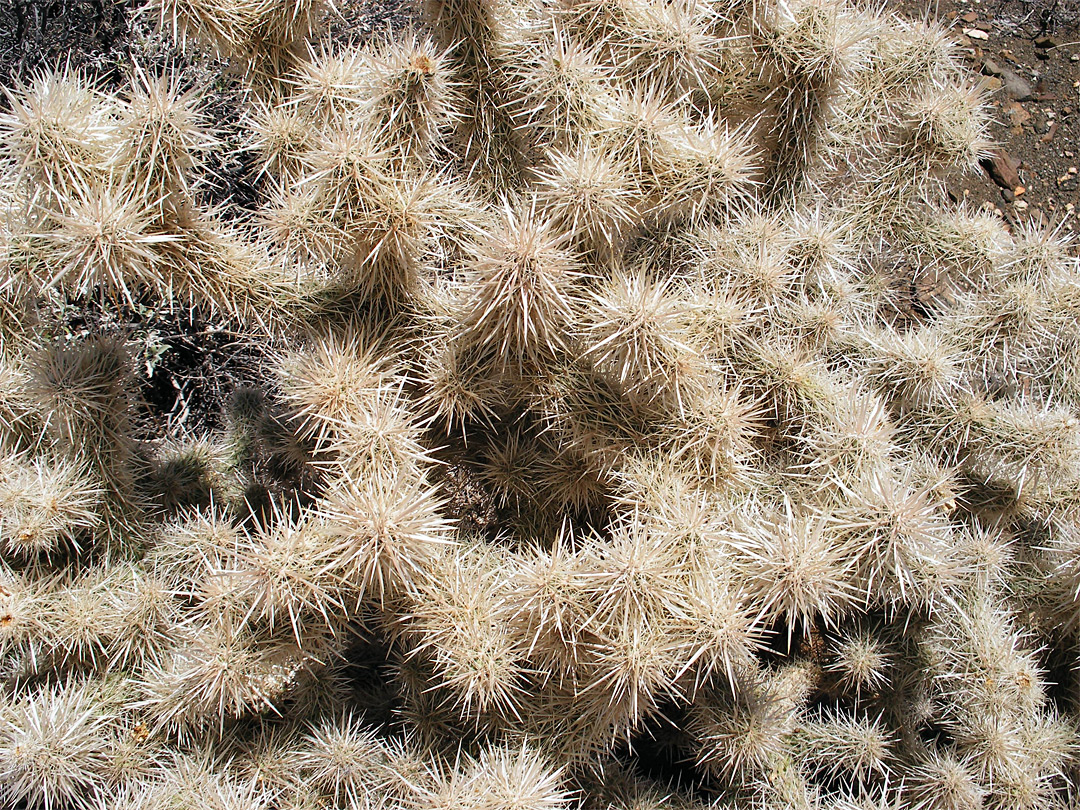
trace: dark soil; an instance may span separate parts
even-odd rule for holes
[[[115,0],[0,0],[0,85],[9,86],[13,79],[29,77],[34,70],[66,63],[84,69],[106,82],[112,77],[115,81],[117,70],[127,50],[133,13],[138,4],[129,0],[122,2]]]
[[[137,396],[147,407],[152,423],[147,429],[157,437],[191,428],[201,431],[225,428],[225,404],[234,390],[258,384],[265,364],[263,356],[269,347],[211,323],[197,311],[169,302],[140,301],[132,305],[93,300],[63,307],[62,336],[76,341],[96,334],[116,335],[126,343],[140,388]]]

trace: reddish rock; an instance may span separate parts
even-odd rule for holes
[[[1031,114],[1025,110],[1019,102],[1010,102],[1005,106],[1004,110],[1008,117],[1011,127],[1018,130],[1031,121]]]
[[[1012,157],[1001,148],[997,148],[987,157],[980,162],[982,166],[989,176],[998,186],[1011,192],[1022,184],[1018,173],[1020,165],[1020,161]]]

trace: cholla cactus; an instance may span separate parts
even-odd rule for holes
[[[946,202],[943,180],[977,165],[986,148],[986,104],[943,28],[844,0],[431,0],[413,27],[357,46],[326,31],[320,2],[153,0],[145,14],[232,94],[228,127],[177,71],[135,64],[117,92],[72,68],[43,71],[7,89],[0,136],[0,806],[15,808],[401,808],[421,810],[698,807],[967,809],[1064,807],[1077,791],[1076,633],[1080,630],[1080,263],[1061,229],[1016,224]],[[231,394],[196,407],[180,377],[169,417],[144,335],[123,329],[181,309],[206,328],[183,345],[234,339],[246,351]],[[223,204],[211,169],[233,148],[247,157],[255,200]],[[928,281],[942,294],[908,312],[894,291]]]

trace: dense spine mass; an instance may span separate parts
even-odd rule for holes
[[[0,145],[0,808],[521,810],[675,808],[1006,810],[1075,807],[1078,772],[1076,644],[1080,620],[1080,269],[1072,243],[1052,227],[1017,225],[945,201],[945,178],[975,168],[988,147],[983,92],[959,65],[946,29],[842,0],[429,0],[411,29],[353,48],[323,30],[334,9],[280,0],[153,0],[143,16],[236,87],[241,108],[228,130],[180,76],[136,63],[114,91],[67,66],[5,89]],[[139,394],[159,357],[111,323],[139,324],[163,308],[260,352],[258,373],[221,398],[218,424],[179,408],[167,420]],[[222,153],[239,148],[250,166],[254,211],[209,202]]]

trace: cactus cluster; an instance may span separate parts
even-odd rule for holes
[[[133,63],[115,87],[63,65],[8,88],[0,119],[0,797],[1,808],[517,810],[695,808],[960,810],[1075,807],[1080,779],[1076,645],[1080,616],[1080,264],[1064,234],[948,203],[944,184],[986,155],[987,101],[943,26],[845,0],[425,0],[413,26],[357,46],[329,37],[320,0],[151,0],[144,17],[240,88],[241,123],[226,133],[174,66]],[[72,308],[116,313],[165,304],[263,349],[257,384],[235,384],[217,425],[162,419],[144,399],[130,336],[115,328],[72,328]],[[240,138],[260,197],[248,211],[212,203],[213,160]]]

